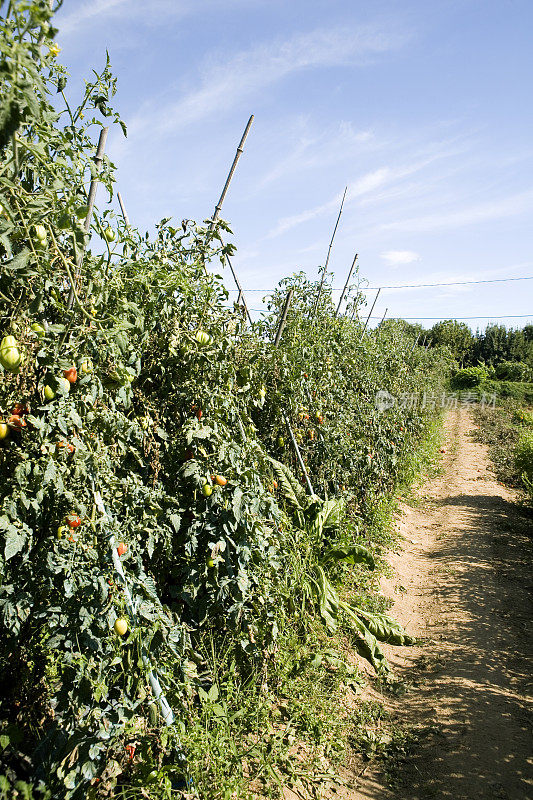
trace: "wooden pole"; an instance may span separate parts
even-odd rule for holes
[[[312,316],[314,317],[317,312],[327,270],[334,240],[341,216],[348,187],[346,185],[338,215],[330,242],[326,260],[323,271]]]
[[[382,288],[379,288],[369,313],[365,322],[365,323],[360,339],[361,342],[362,340],[364,335],[370,318],[380,293],[381,289]]]
[[[340,299],[335,313],[335,317],[337,317],[339,313],[341,305],[344,299],[351,277],[354,268],[359,254],[356,253],[349,271]]]
[[[280,320],[276,334],[274,342],[274,346],[278,346],[284,329],[286,324],[288,310],[290,306],[292,299],[294,289],[290,288],[286,296],[282,310]]]
[[[84,224],[85,233],[88,234],[90,228],[97,188],[98,178],[96,175],[91,181],[87,202],[88,209]],[[97,172],[102,163],[109,128],[105,127],[101,129],[97,150],[94,160]],[[75,278],[79,277],[79,273],[83,260],[86,245],[85,241],[83,248],[76,262]],[[74,300],[74,286],[71,287],[67,303],[68,310],[72,307]]]
[[[420,335],[422,334],[419,333],[413,344],[412,349],[411,347],[411,352],[413,352],[420,338]]]

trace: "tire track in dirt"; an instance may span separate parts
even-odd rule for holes
[[[498,484],[492,472],[485,447],[472,439],[474,425],[468,408],[448,412],[445,424],[447,444],[443,475],[427,482],[420,491],[420,505],[415,508],[404,507],[398,523],[404,542],[402,551],[389,558],[396,577],[382,581],[383,592],[395,601],[390,613],[418,637],[430,639],[422,648],[385,648],[395,674],[412,687],[403,697],[392,698],[371,688],[366,694],[367,699],[380,699],[400,727],[412,729],[419,739],[413,754],[406,759],[396,777],[395,790],[386,788],[385,776],[373,762],[364,774],[347,782],[356,788],[339,793],[348,800],[425,800],[432,797],[441,800],[522,800],[533,795],[531,711],[527,698],[532,684],[532,578],[530,554],[533,530],[533,519],[517,505],[515,493]]]

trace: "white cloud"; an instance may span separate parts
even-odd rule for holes
[[[405,35],[366,24],[357,28],[322,28],[307,33],[294,35],[291,39],[264,43],[228,58],[213,59],[204,66],[199,86],[182,97],[176,102],[162,107],[158,99],[160,122],[156,129],[161,133],[179,130],[186,126],[227,110],[268,86],[294,73],[308,69],[365,63],[370,57],[386,52],[403,44],[406,39]],[[145,129],[147,113],[145,108],[127,123],[131,136]],[[149,124],[153,134],[153,119]]]
[[[59,13],[57,19],[60,35],[65,35],[78,31],[82,25],[86,25],[90,20],[96,18],[101,19],[115,13],[121,6],[131,5],[131,0],[93,0],[93,2],[86,2],[80,5],[77,9],[66,15]]]
[[[404,250],[389,250],[381,254],[381,258],[386,262],[388,266],[392,267],[409,264],[420,260],[420,255],[414,251]]]

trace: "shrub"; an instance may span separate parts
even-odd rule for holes
[[[531,381],[532,376],[532,371],[529,365],[523,362],[503,361],[495,366],[495,377],[499,380],[505,380],[515,382]]]
[[[521,435],[516,446],[514,455],[516,468],[518,473],[526,478],[528,482],[533,482],[533,431],[524,431]]]
[[[489,373],[487,367],[483,365],[475,367],[471,367],[460,369],[452,376],[451,383],[452,387],[459,389],[474,388],[482,385],[487,380]]]

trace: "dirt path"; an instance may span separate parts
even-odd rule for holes
[[[532,683],[532,576],[530,559],[533,523],[515,502],[515,495],[495,481],[485,447],[472,439],[473,420],[467,409],[450,412],[446,421],[447,452],[444,456],[444,475],[430,481],[422,488],[419,508],[405,507],[399,525],[405,549],[391,558],[396,577],[383,581],[383,592],[395,600],[391,613],[412,632],[431,641],[423,648],[387,648],[394,672],[412,687],[403,697],[385,697],[385,706],[399,726],[413,728],[419,741],[401,766],[394,790],[388,789],[380,767],[372,764],[356,783],[356,790],[346,795],[351,800],[425,800],[430,797],[445,800],[522,800],[533,797],[531,721],[526,698]],[[370,696],[382,700],[384,696],[371,689]]]

